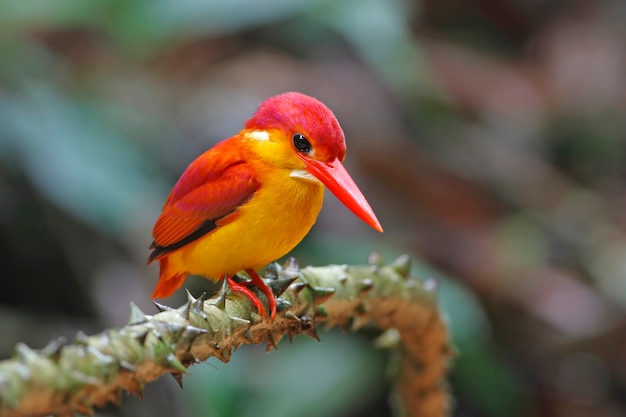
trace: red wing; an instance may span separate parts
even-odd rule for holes
[[[190,164],[174,187],[153,229],[154,242],[150,248],[154,249],[149,258],[148,263],[189,243],[214,230],[226,221],[226,217],[236,212],[237,208],[250,199],[259,186],[252,168],[239,157],[236,151],[220,144],[208,151]]]

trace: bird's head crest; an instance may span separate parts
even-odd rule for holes
[[[312,150],[311,156],[319,160],[331,160],[338,159],[342,161],[345,157],[346,149],[344,133],[332,111],[320,101],[312,97],[296,92],[289,92],[271,97],[263,101],[253,116],[245,124],[244,129],[265,131],[276,129],[282,130],[291,141],[294,135],[300,134],[310,143]]]

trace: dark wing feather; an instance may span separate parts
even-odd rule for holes
[[[227,142],[223,142],[197,158],[185,171],[173,189],[153,229],[154,240],[151,246],[153,250],[148,259],[149,263],[182,247],[215,230],[229,220],[234,220],[237,209],[251,198],[259,187],[252,167],[239,157],[236,151],[223,145]]]

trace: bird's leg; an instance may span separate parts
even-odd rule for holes
[[[277,304],[276,298],[271,290],[253,268],[249,268],[244,271],[251,277],[252,283],[257,287],[267,296],[270,309],[270,321],[274,321],[273,320],[276,314]]]
[[[244,295],[249,298],[252,303],[256,308],[259,314],[265,319],[266,313],[263,305],[259,298],[245,285],[247,284],[241,284],[237,282],[231,277],[227,274],[225,274],[224,277],[227,281],[230,288],[233,292],[237,292]],[[251,282],[254,283],[254,278]],[[273,314],[271,317],[273,318]]]

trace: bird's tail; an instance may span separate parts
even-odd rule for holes
[[[188,273],[174,270],[170,264],[167,256],[159,259],[160,267],[160,276],[156,287],[152,295],[152,298],[164,298],[169,296],[175,292],[184,282],[187,277]]]

